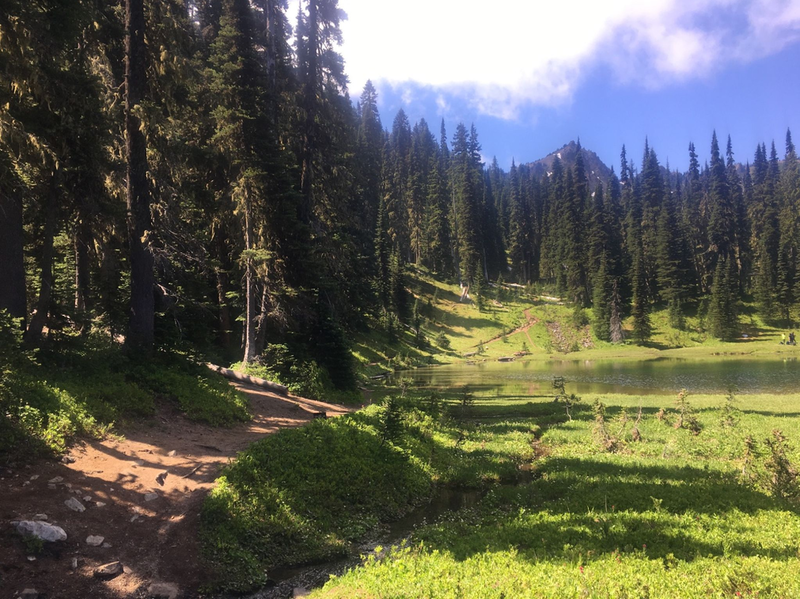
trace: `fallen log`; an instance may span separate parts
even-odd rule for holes
[[[233,370],[209,363],[205,365],[210,369],[229,379],[245,383],[264,388],[282,395],[288,395],[289,392],[286,386],[268,380],[238,372]]]

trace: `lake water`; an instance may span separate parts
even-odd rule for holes
[[[401,378],[411,378],[418,387],[445,388],[456,388],[467,386],[474,392],[492,392],[511,394],[551,394],[553,377],[564,376],[567,393],[673,394],[683,388],[694,393],[723,393],[730,389],[743,393],[791,393],[800,391],[800,362],[796,359],[744,359],[740,358],[692,360],[672,358],[637,361],[589,360],[561,361],[556,360],[534,361],[521,361],[508,363],[486,362],[472,365],[456,364],[400,372],[395,375],[395,382]]]

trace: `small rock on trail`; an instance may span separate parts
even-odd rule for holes
[[[74,497],[71,497],[64,502],[64,503],[68,508],[74,511],[81,513],[85,511],[85,507],[79,500]]]
[[[123,564],[119,561],[115,561],[100,566],[95,569],[93,574],[95,578],[103,580],[109,580],[114,578],[123,572]]]
[[[104,538],[103,536],[95,535],[89,535],[86,539],[86,544],[92,546],[97,547],[103,544]]]

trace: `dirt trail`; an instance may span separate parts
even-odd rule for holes
[[[201,504],[222,465],[254,441],[281,428],[301,426],[323,411],[330,417],[348,412],[348,408],[292,396],[287,398],[263,389],[239,384],[234,385],[249,396],[253,421],[227,429],[214,428],[187,420],[177,412],[161,411],[152,421],[121,429],[124,438],[81,442],[68,453],[72,463],[41,461],[14,470],[0,469],[0,595],[10,598],[30,587],[48,599],[145,597],[148,586],[154,582],[177,583],[181,597],[198,597],[196,589],[206,580],[197,534]],[[69,538],[32,560],[10,522],[32,519],[38,514],[46,514],[48,522],[64,528]],[[118,560],[124,565],[124,573],[106,582],[93,577],[96,566]],[[72,496],[87,508],[81,514],[70,509],[64,502]],[[101,535],[108,546],[89,546],[86,541],[88,535]],[[73,557],[78,559],[77,569],[72,569]]]
[[[523,313],[526,319],[526,323],[507,333],[509,337],[518,333],[525,333],[532,349],[536,347],[531,338],[528,331],[532,326],[536,325],[539,321],[537,317],[530,314],[530,309],[525,309]],[[489,341],[484,342],[484,346],[502,340],[504,335],[502,334],[487,340]]]

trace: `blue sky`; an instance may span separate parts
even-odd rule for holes
[[[404,109],[412,122],[424,117],[436,133],[443,117],[450,135],[458,122],[475,123],[486,159],[496,156],[502,166],[535,160],[579,136],[584,146],[597,152],[603,161],[618,168],[620,147],[625,142],[629,156],[639,163],[646,135],[662,162],[684,170],[688,163],[687,143],[694,141],[702,161],[707,157],[713,128],[723,142],[730,133],[737,160],[751,160],[757,143],[774,141],[782,157],[786,127],[791,127],[800,146],[800,0],[601,0],[554,3],[550,0],[494,0],[490,3],[467,0],[405,0],[399,4],[372,0],[338,0],[349,17],[342,25],[344,40],[341,50],[351,82],[351,95],[356,99],[368,77],[377,86],[382,122],[388,129],[399,107]]]

